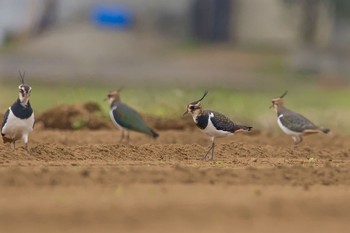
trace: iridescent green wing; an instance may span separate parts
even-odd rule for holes
[[[116,108],[112,111],[114,119],[118,124],[124,128],[144,133],[149,135],[152,136],[152,133],[150,129],[144,122],[140,114],[133,109],[126,105],[122,103],[118,103]]]
[[[239,130],[243,130],[250,131],[252,127],[246,126],[244,126],[236,124],[223,114],[214,111],[210,111],[214,114],[214,117],[211,118],[211,120],[216,129],[234,133],[235,131]]]

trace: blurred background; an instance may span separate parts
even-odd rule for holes
[[[187,103],[199,98],[206,88],[210,91],[204,107],[221,111],[232,118],[253,123],[261,127],[275,128],[275,115],[269,108],[271,99],[289,90],[286,100],[288,106],[302,112],[314,121],[340,131],[350,132],[350,124],[346,123],[350,115],[348,84],[350,80],[350,1],[345,0],[145,0],[0,0],[0,108],[3,112],[17,97],[18,70],[26,71],[27,82],[33,86],[32,104],[39,113],[59,104],[80,102],[92,100],[102,104],[107,111],[108,105],[101,100],[109,90],[123,87],[123,100],[143,112],[170,118],[178,118],[184,110]]]

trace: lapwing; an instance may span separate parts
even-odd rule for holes
[[[277,121],[279,126],[282,130],[286,134],[291,136],[293,140],[295,145],[300,144],[303,140],[302,136],[304,135],[317,133],[321,132],[326,134],[330,132],[330,129],[324,128],[317,126],[309,120],[302,115],[284,107],[284,102],[283,98],[287,95],[287,90],[284,94],[279,97],[272,99],[272,104],[271,108],[273,107],[277,114]]]
[[[24,82],[24,77],[25,73],[20,73],[21,83],[18,88],[19,88],[19,96],[15,103],[5,112],[4,118],[1,129],[2,138],[4,143],[11,143],[14,149],[16,141],[20,140],[24,140],[24,147],[29,153],[28,141],[29,135],[33,130],[34,125],[35,121],[34,117],[34,113],[29,101],[30,96],[32,88]]]
[[[215,139],[225,137],[241,131],[251,131],[252,127],[240,125],[236,124],[227,117],[220,113],[215,111],[209,110],[202,110],[201,102],[205,97],[208,93],[208,91],[205,91],[204,95],[198,100],[188,104],[187,109],[184,113],[183,116],[189,113],[191,114],[195,123],[199,129],[210,137],[212,142],[211,146],[207,152],[203,157],[203,160],[207,158],[211,151],[211,160],[214,160]]]
[[[107,97],[109,101],[110,105],[110,116],[112,121],[118,128],[122,130],[122,135],[120,141],[122,143],[126,135],[126,142],[129,143],[129,130],[134,131],[140,132],[155,138],[159,136],[155,131],[146,125],[139,113],[127,105],[121,102],[119,91],[112,91],[108,93]]]

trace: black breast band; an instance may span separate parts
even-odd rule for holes
[[[11,107],[11,110],[15,116],[21,119],[28,119],[33,113],[33,111],[29,102],[28,102],[27,106],[24,107],[20,102],[18,99]]]
[[[204,114],[197,116],[196,121],[197,121],[196,125],[201,129],[205,129],[206,128],[208,124],[208,120],[209,116],[208,114]]]

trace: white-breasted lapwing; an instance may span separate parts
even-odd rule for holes
[[[126,142],[129,142],[129,130],[134,131],[140,132],[155,138],[159,136],[155,131],[146,125],[139,113],[130,107],[125,104],[121,102],[120,97],[119,91],[112,91],[108,93],[107,97],[109,101],[110,105],[110,116],[112,121],[118,128],[122,130],[122,135],[120,141],[122,142],[126,133]]]
[[[24,141],[25,149],[29,152],[28,142],[29,134],[33,129],[35,121],[34,117],[34,113],[29,101],[30,96],[32,88],[27,84],[24,83],[24,73],[22,74],[20,73],[21,82],[22,82],[19,86],[19,96],[16,102],[6,111],[2,125],[1,131],[2,137],[4,143],[11,143],[15,149],[15,142],[20,139]]]
[[[195,123],[200,130],[206,134],[211,137],[212,144],[210,148],[207,152],[203,157],[205,160],[211,151],[211,160],[215,159],[214,158],[215,138],[219,138],[228,136],[240,131],[250,131],[253,127],[239,125],[234,123],[228,118],[221,113],[209,110],[202,110],[201,102],[207,94],[209,92],[205,91],[204,95],[198,100],[188,104],[186,112],[183,115],[190,113],[192,116]]]
[[[272,99],[272,104],[271,108],[273,107],[277,114],[277,121],[279,126],[282,130],[286,134],[291,136],[293,140],[295,145],[301,143],[303,139],[302,136],[304,135],[317,133],[321,132],[326,134],[330,132],[330,129],[324,128],[317,126],[309,120],[300,114],[288,109],[284,106],[284,102],[283,98],[287,95],[287,90],[284,94],[279,97]]]

